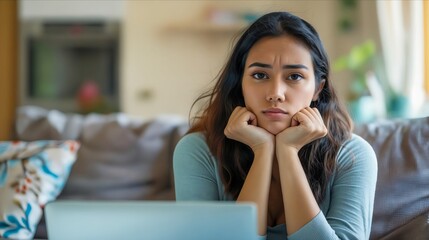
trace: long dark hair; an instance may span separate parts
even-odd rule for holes
[[[278,36],[287,35],[292,36],[306,45],[311,54],[316,82],[316,86],[325,81],[317,102],[312,102],[310,107],[316,107],[321,114],[328,131],[327,136],[312,142],[302,147],[298,154],[314,196],[319,203],[323,200],[328,181],[336,165],[335,158],[342,143],[351,137],[352,127],[352,122],[347,112],[339,101],[329,80],[329,63],[328,58],[318,34],[314,28],[304,20],[292,14],[285,12],[273,12],[262,16],[249,27],[241,36],[237,42],[213,89],[203,94],[195,101],[193,106],[202,99],[209,99],[205,106],[200,113],[195,117],[189,132],[201,132],[205,135],[207,143],[213,155],[217,157],[221,176],[226,192],[237,198],[253,160],[253,152],[248,146],[237,141],[226,138],[224,134],[224,129],[233,110],[238,106],[245,106],[242,90],[242,79],[247,55],[252,46],[260,39],[269,36]]]

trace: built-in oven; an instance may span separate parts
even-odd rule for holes
[[[20,105],[35,105],[50,109],[57,109],[63,111],[80,111],[79,95],[84,91],[88,94],[98,94],[100,99],[106,108],[104,110],[119,111],[119,41],[120,23],[113,21],[57,21],[49,20],[39,21],[24,21],[21,26],[21,42],[20,101]],[[90,86],[89,92],[86,90]]]

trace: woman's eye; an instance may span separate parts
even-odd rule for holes
[[[264,73],[255,73],[251,75],[256,79],[268,79],[268,76]]]
[[[287,78],[290,80],[297,81],[302,79],[303,77],[299,74],[292,74]]]

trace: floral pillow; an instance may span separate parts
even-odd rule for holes
[[[41,141],[27,142],[18,141],[14,142],[0,142],[0,237],[14,239],[29,239],[33,238],[38,224],[41,218],[44,206],[47,202],[55,200],[63,188],[70,172],[72,166],[76,159],[77,151],[81,145],[76,141]]]

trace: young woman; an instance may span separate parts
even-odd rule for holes
[[[268,239],[368,239],[370,234],[377,170],[376,156],[367,142],[352,133],[352,123],[346,111],[341,107],[330,81],[328,59],[317,32],[310,24],[298,17],[286,12],[274,12],[262,16],[247,29],[238,41],[214,88],[196,101],[208,98],[206,106],[193,123],[187,135],[183,137],[176,147],[174,157],[176,200],[208,200],[254,202],[258,210],[258,233]]]

